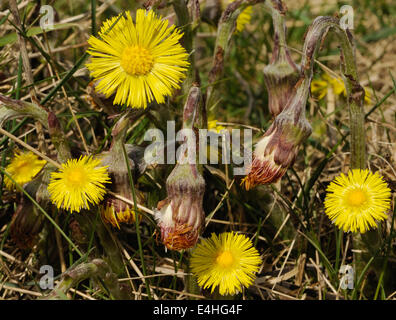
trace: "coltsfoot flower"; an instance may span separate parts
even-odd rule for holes
[[[192,247],[197,243],[198,238],[202,231],[205,218],[205,214],[202,205],[205,188],[205,182],[195,165],[185,164],[177,164],[175,168],[169,176],[167,180],[167,187],[168,197],[157,205],[156,219],[161,230],[161,240],[166,247],[171,250],[184,250]]]
[[[199,243],[192,253],[190,261],[192,273],[197,277],[199,285],[205,289],[211,287],[212,293],[217,287],[221,295],[233,295],[242,290],[242,286],[247,288],[255,281],[255,272],[257,272],[262,261],[257,250],[253,245],[250,239],[244,235],[230,232],[223,233],[218,236],[213,233],[211,238],[206,239]]]
[[[295,86],[299,78],[299,72],[298,68],[292,59],[287,47],[283,47],[279,44],[279,40],[275,38],[273,53],[270,64],[267,65],[263,70],[264,81],[268,92],[268,108],[273,117],[275,117],[280,114],[287,105],[288,102],[295,93]]]
[[[237,19],[236,24],[236,32],[242,32],[247,24],[249,24],[251,19],[251,16],[253,12],[253,8],[252,6],[248,6],[241,12]],[[229,1],[230,4],[233,1]]]
[[[328,74],[324,73],[320,79],[312,80],[311,85],[311,91],[313,95],[317,97],[318,101],[322,99],[328,94],[329,90],[333,91],[334,95],[338,96],[342,96],[346,97],[347,94],[344,82],[342,78],[338,77],[329,76]],[[366,88],[364,88],[365,94],[365,99],[364,97],[366,103],[371,103],[371,96],[370,91]]]
[[[102,165],[106,166],[112,183],[109,189],[113,192],[129,200],[133,201],[133,192],[129,176],[128,167],[131,174],[137,173],[135,162],[127,155],[125,159],[124,150],[128,154],[129,147],[133,148],[133,146],[124,144],[126,132],[129,127],[130,120],[128,115],[125,115],[117,121],[112,130],[113,137],[110,150],[102,153],[100,156]],[[136,213],[134,209],[134,205],[125,202],[111,194],[107,194],[100,210],[102,220],[106,223],[110,224],[114,227],[120,228],[120,223],[131,224],[135,222],[136,217]],[[142,193],[135,188],[136,200],[140,204],[144,202],[144,197]]]
[[[201,18],[205,21],[217,26],[218,21],[221,16],[223,11],[227,8],[227,6],[233,2],[233,0],[206,0],[203,2],[201,2],[202,8],[201,7],[202,13]],[[250,23],[251,18],[253,11],[253,6],[247,6],[239,15],[237,19],[235,29],[235,34],[243,31],[246,25]]]
[[[121,223],[127,224],[131,224],[135,222],[136,217],[134,209],[132,209],[130,205],[120,200],[113,197],[109,197],[105,202],[105,204],[101,211],[101,215],[104,222],[110,224],[114,227],[120,228]]]
[[[326,213],[336,226],[346,232],[358,232],[363,233],[370,229],[377,229],[377,222],[387,218],[387,212],[390,208],[390,201],[391,191],[384,180],[377,172],[373,174],[370,170],[353,169],[349,171],[347,175],[342,174],[334,179],[327,188],[327,194],[324,204]]]
[[[174,89],[180,89],[179,84],[184,77],[188,66],[188,54],[179,42],[183,34],[173,25],[168,27],[168,20],[158,17],[152,10],[148,11],[139,8],[136,13],[136,24],[128,11],[124,16],[113,17],[104,23],[99,33],[101,39],[91,36],[88,42],[90,46],[87,52],[92,55],[91,63],[86,64],[93,78],[98,80],[96,90],[104,94],[107,98],[115,94],[113,103],[138,108],[145,107],[154,100],[158,103],[165,103],[165,96],[170,96]]]
[[[277,116],[272,124],[266,132],[263,137],[256,145],[253,155],[249,173],[241,182],[245,184],[246,191],[260,184],[267,184],[274,183],[280,179],[286,172],[289,167],[293,164],[296,158],[300,144],[311,134],[311,126],[302,114],[296,123],[292,115],[285,112]]]
[[[110,178],[107,171],[106,167],[101,165],[101,161],[87,156],[83,156],[78,159],[69,159],[65,164],[64,162],[59,170],[51,173],[51,178],[48,186],[51,202],[55,204],[57,208],[61,208],[73,212],[79,212],[83,209],[89,209],[91,205],[96,205],[103,199],[106,192],[105,188],[105,184],[110,182]]]
[[[47,161],[39,159],[37,155],[30,151],[26,152],[16,151],[13,158],[10,163],[6,168],[6,170],[10,175],[13,180],[17,183],[22,186],[33,179],[42,169]],[[6,176],[4,182],[7,188],[11,191],[14,187],[14,182]]]
[[[103,205],[100,211],[101,215],[103,221],[119,229],[121,224],[134,224],[136,217],[134,206],[119,199],[111,195],[106,195],[104,200]],[[118,175],[113,172],[109,172],[112,178],[112,191],[120,195],[129,200],[133,201],[132,191],[128,177],[128,173],[122,177]],[[136,197],[137,201],[139,204],[144,202],[144,196],[139,190],[135,189]],[[138,215],[140,221],[142,215]]]

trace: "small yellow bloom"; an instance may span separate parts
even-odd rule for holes
[[[51,178],[48,186],[48,190],[50,194],[51,201],[59,208],[67,209],[71,212],[75,211],[78,212],[82,209],[89,209],[91,204],[97,205],[102,200],[106,191],[104,184],[110,182],[110,178],[107,171],[106,167],[100,166],[101,160],[95,159],[85,156],[78,159],[71,159],[64,163],[59,171],[51,173]]]
[[[88,42],[91,47],[86,51],[92,55],[92,62],[86,65],[95,80],[99,80],[96,89],[108,98],[115,93],[113,104],[125,104],[129,106],[138,108],[145,107],[154,100],[158,103],[165,103],[165,96],[170,96],[175,88],[180,88],[179,84],[184,77],[188,66],[188,52],[180,45],[179,41],[183,35],[174,25],[168,27],[169,21],[158,16],[151,10],[147,11],[139,8],[136,13],[136,23],[134,23],[129,12],[125,12],[125,16],[111,18],[104,23],[99,33],[100,39],[91,36]]]
[[[334,179],[327,188],[327,194],[324,204],[326,213],[336,226],[345,231],[358,232],[363,233],[372,228],[377,228],[377,222],[388,218],[386,213],[390,207],[390,200],[391,192],[383,178],[377,172],[374,174],[367,169],[365,170],[355,169],[348,172],[347,176],[342,174]]]
[[[215,163],[217,158],[218,163],[221,163],[222,159],[222,154],[223,153],[219,152],[219,147],[221,150],[222,146],[221,144],[217,145],[213,144],[210,143],[207,147],[206,154],[209,161],[209,162],[214,161]],[[218,121],[214,119],[210,116],[209,119],[213,119],[214,120],[208,120],[208,130],[217,134],[222,134],[222,130],[226,130],[227,129],[223,126],[217,124]]]
[[[205,240],[198,244],[191,256],[191,268],[198,280],[198,284],[205,288],[212,287],[212,293],[217,286],[220,294],[223,295],[229,294],[233,295],[242,290],[242,286],[249,287],[253,282],[255,278],[255,272],[257,272],[261,263],[261,259],[258,252],[253,246],[252,242],[246,236],[230,232],[228,233],[223,233],[218,237],[214,232],[210,238]]]
[[[211,131],[218,133],[220,133],[223,129],[224,131],[225,127],[217,124],[218,121],[216,120],[209,120],[208,123],[208,130]]]
[[[101,215],[104,222],[110,224],[114,227],[116,227],[120,230],[120,223],[131,224],[135,222],[135,211],[128,206],[125,207],[125,210],[119,210],[114,206],[110,205],[106,205],[101,211]]]
[[[29,151],[27,152],[15,151],[14,157],[10,163],[6,168],[6,170],[10,175],[13,180],[17,183],[22,186],[26,183],[32,180],[41,170],[46,163],[46,160],[40,160],[34,153]],[[5,177],[4,182],[6,186],[9,190],[13,190],[14,184],[8,177]]]
[[[251,17],[253,11],[253,7],[252,6],[248,6],[241,12],[237,19],[236,26],[236,32],[242,32],[245,27],[246,24],[250,23]],[[231,0],[230,2],[232,2]]]
[[[248,6],[243,10],[242,11],[239,15],[236,22],[236,26],[235,33],[242,32],[246,25],[250,22],[252,13],[253,12],[253,8],[252,6]],[[221,10],[225,10],[228,5],[233,2],[235,1],[233,0],[221,0]]]
[[[328,90],[332,90],[336,96],[343,95],[345,98],[347,94],[344,82],[342,79],[343,78],[330,76],[328,74],[324,73],[320,79],[316,80],[312,80],[311,85],[311,92],[320,100],[324,98],[328,94]],[[371,100],[371,96],[370,91],[366,88],[364,88],[365,92],[365,102],[370,104]]]

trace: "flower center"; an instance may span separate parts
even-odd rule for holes
[[[77,187],[81,185],[85,180],[85,175],[84,171],[79,168],[75,168],[74,170],[70,171],[68,175],[67,176],[67,180],[72,186]]]
[[[357,189],[350,191],[347,196],[347,201],[350,206],[360,207],[367,199],[367,197],[364,191],[360,189]]]
[[[130,75],[137,76],[144,75],[148,74],[151,70],[154,63],[153,58],[150,52],[145,48],[141,47],[137,45],[126,47],[123,51],[121,59],[121,65],[125,72]]]
[[[217,256],[216,261],[216,263],[220,266],[224,268],[227,268],[231,266],[234,262],[234,258],[230,251],[225,251],[223,252]]]

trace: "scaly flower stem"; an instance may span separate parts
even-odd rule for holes
[[[10,118],[27,116],[31,117],[35,120],[40,122],[45,128],[48,128],[47,117],[47,112],[36,103],[31,103],[24,101],[20,100],[16,100],[0,94],[0,108],[5,107],[6,109],[14,111],[14,112]]]
[[[123,153],[126,165],[127,165],[129,180],[131,186],[134,205],[135,219],[135,225],[137,237],[137,239],[139,251],[142,267],[142,271],[144,276],[147,276],[146,266],[144,258],[143,248],[141,239],[139,221],[140,220],[138,216],[137,215],[138,211],[136,193],[134,186],[134,184],[130,166],[129,163],[127,154],[124,143],[122,146],[123,148]],[[147,290],[148,299],[152,300],[151,299],[151,293],[150,284],[149,280],[146,278],[144,279]]]
[[[123,292],[119,285],[118,280],[105,261],[99,259],[95,259],[90,262],[82,263],[71,269],[63,273],[62,279],[45,299],[52,300],[57,300],[62,299],[62,294],[65,295],[72,287],[77,285],[82,281],[89,278],[98,279],[102,280],[111,295],[114,299],[121,300],[129,298],[125,291]],[[97,282],[101,284],[101,281]]]
[[[183,96],[185,97],[184,102],[187,97],[190,88],[192,84],[196,79],[197,76],[195,66],[195,36],[200,20],[200,8],[198,0],[192,1],[190,11],[186,0],[175,0],[172,2],[178,21],[178,26],[182,29],[184,34],[181,42],[182,44],[189,54],[189,61],[190,65],[188,70],[186,79],[183,82],[182,86]]]
[[[58,159],[61,163],[71,158],[70,148],[64,134],[60,124],[54,112],[43,109],[36,103],[30,103],[25,101],[12,99],[6,96],[0,95],[0,108],[4,107],[8,110],[13,111],[13,113],[9,115],[10,118],[28,116],[32,117],[35,120],[40,122],[44,128],[48,129],[51,139],[58,153]],[[7,136],[11,138],[8,134],[2,133]],[[7,119],[7,114],[6,116],[4,120]]]
[[[359,84],[356,64],[355,49],[352,36],[349,30],[344,30],[340,27],[339,22],[336,18],[328,17],[317,17],[311,26],[309,31],[312,35],[311,39],[308,34],[305,42],[309,44],[313,40],[319,45],[328,29],[332,28],[338,37],[341,45],[341,70],[347,93],[347,100],[349,111],[350,125],[350,146],[351,156],[350,165],[351,169],[366,169],[366,145],[364,124],[365,118],[363,106],[364,100],[364,90]],[[367,270],[367,266],[370,258],[379,250],[382,240],[378,229],[361,234],[357,234],[353,236],[355,253],[354,254],[355,273],[357,277],[361,277]],[[310,62],[312,67],[312,55],[306,55],[303,66]],[[378,259],[375,259],[374,264],[378,263]]]
[[[366,149],[364,123],[364,112],[363,108],[364,96],[364,91],[358,81],[354,46],[352,42],[352,36],[348,30],[344,30],[340,27],[338,19],[331,17],[318,17],[311,25],[305,40],[303,61],[301,68],[303,73],[312,77],[313,60],[317,50],[329,29],[334,30],[341,44],[341,69],[347,92],[347,97],[349,110],[351,139],[350,138],[351,150],[351,169],[364,169],[366,166]]]
[[[276,58],[285,53],[288,52],[288,48],[286,40],[286,30],[285,17],[286,9],[281,0],[275,0],[273,1],[268,1],[264,2],[264,8],[271,14],[274,30],[274,47],[272,59],[272,62],[276,60]],[[295,63],[292,61],[293,65]]]
[[[219,21],[217,34],[212,66],[212,68],[209,73],[208,80],[209,83],[206,95],[207,95],[206,101],[206,109],[211,110],[219,101],[219,94],[217,89],[219,81],[223,75],[224,69],[224,59],[229,50],[230,41],[236,26],[236,21],[240,13],[247,7],[265,1],[263,0],[236,0],[228,5],[224,11]]]

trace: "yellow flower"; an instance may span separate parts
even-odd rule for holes
[[[327,194],[324,204],[326,213],[336,226],[346,231],[365,233],[368,229],[377,227],[377,222],[387,218],[386,212],[390,207],[390,199],[391,193],[386,183],[377,172],[374,174],[367,169],[365,170],[355,169],[348,172],[347,176],[342,174],[334,179],[327,188]]]
[[[221,150],[222,146],[221,144],[215,145],[210,143],[207,147],[206,153],[208,161],[215,161],[216,158],[219,164],[220,163],[222,162],[222,155],[220,151],[219,153],[219,147]],[[223,126],[217,124],[218,121],[212,118],[214,117],[210,116],[209,115],[208,126],[207,130],[218,134],[222,134],[222,130],[226,130],[227,129]],[[212,119],[214,120],[209,120]]]
[[[243,10],[242,11],[239,15],[236,22],[236,26],[235,33],[242,32],[246,24],[250,23],[252,12],[253,12],[253,8],[252,6],[248,6]],[[221,5],[221,10],[225,10],[228,5],[233,2],[235,1],[233,0],[222,0],[220,1]]]
[[[345,86],[342,78],[329,76],[328,74],[324,73],[321,78],[322,79],[316,80],[312,80],[311,85],[311,92],[320,100],[324,98],[328,94],[328,90],[332,90],[336,96],[343,95],[345,98],[347,94]],[[370,91],[366,88],[364,88],[365,92],[365,102],[370,104],[371,100],[371,96]]]
[[[248,6],[241,12],[237,19],[236,26],[236,32],[242,32],[246,24],[247,24],[250,22],[252,13],[253,12],[253,8],[252,6]],[[230,2],[232,2],[231,0]]]
[[[120,223],[131,224],[136,221],[135,220],[135,214],[134,210],[129,207],[126,207],[125,210],[118,210],[114,206],[108,205],[101,209],[101,214],[103,221],[110,224],[114,227],[118,227],[116,228],[120,229]]]
[[[30,181],[38,174],[46,163],[46,160],[40,160],[33,152],[29,152],[15,151],[14,157],[10,163],[6,168],[6,170],[10,175],[13,180],[21,186]],[[6,186],[9,190],[12,190],[14,186],[14,182],[7,177],[5,177],[4,182]]]
[[[175,88],[180,88],[179,84],[184,76],[189,64],[187,60],[188,54],[178,41],[184,35],[173,25],[168,28],[168,20],[157,17],[153,11],[139,9],[136,13],[136,23],[134,23],[129,12],[125,12],[125,17],[114,17],[104,23],[99,33],[100,39],[91,36],[88,42],[91,47],[86,51],[92,55],[92,62],[86,65],[95,80],[100,80],[96,89],[108,98],[115,92],[114,103],[138,108],[145,107],[154,100],[158,103],[165,103],[165,96],[170,96]]]
[[[51,178],[48,186],[48,190],[50,194],[51,201],[59,208],[67,209],[71,212],[76,211],[78,212],[82,209],[89,209],[91,203],[95,205],[102,200],[105,193],[105,188],[104,184],[110,182],[110,178],[107,171],[106,167],[100,166],[101,160],[85,156],[78,159],[71,159],[64,163],[59,171],[51,173]]]
[[[208,123],[208,131],[212,131],[218,133],[222,132],[221,131],[225,129],[225,127],[220,125],[217,125],[218,120],[209,120]]]
[[[229,294],[233,295],[242,290],[242,286],[247,287],[251,285],[255,278],[255,272],[257,272],[261,263],[261,259],[258,252],[253,246],[252,242],[246,236],[230,232],[228,233],[223,233],[218,237],[214,232],[210,238],[205,240],[198,244],[191,256],[191,268],[198,280],[198,284],[205,288],[212,287],[212,293],[217,286],[221,295]]]

